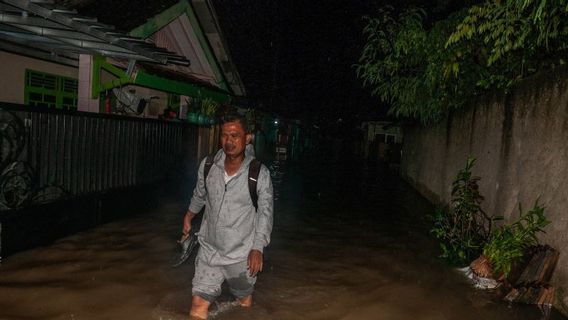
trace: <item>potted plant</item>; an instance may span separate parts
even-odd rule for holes
[[[197,124],[202,125],[206,124],[206,122],[208,122],[206,115],[204,115],[201,111],[198,115],[198,117]]]
[[[452,264],[459,266],[464,266],[480,254],[484,244],[488,241],[495,221],[501,218],[489,216],[482,210],[481,205],[484,198],[480,193],[478,183],[481,179],[473,175],[472,171],[475,164],[475,158],[469,158],[464,169],[460,170],[456,178],[452,184],[450,204],[443,208],[437,209],[431,217],[433,223],[433,227],[430,232],[440,240],[440,247],[442,251],[441,257],[445,259]]]
[[[190,99],[192,100],[190,101],[186,98],[185,100],[188,107],[187,120],[189,123],[196,124],[198,123],[199,106],[199,102],[194,98]]]
[[[538,245],[537,233],[544,232],[543,228],[551,222],[544,217],[544,209],[537,200],[530,211],[523,213],[521,206],[519,204],[519,218],[510,224],[506,224],[498,228],[492,235],[488,242],[483,249],[483,255],[489,262],[494,276],[498,277],[501,275],[508,277],[516,263],[518,263],[531,247]]]
[[[202,124],[209,125],[214,124],[215,120],[215,114],[219,107],[219,104],[215,101],[209,98],[203,100],[201,107],[201,112],[206,118]]]

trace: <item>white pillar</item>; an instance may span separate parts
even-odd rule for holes
[[[187,115],[189,107],[188,101],[189,102],[191,98],[188,96],[184,95],[180,95],[180,107],[179,111],[178,118],[183,120],[187,119]]]
[[[77,111],[91,112],[98,113],[99,111],[99,98],[92,99],[92,85],[93,63],[93,56],[86,54],[79,54],[79,77],[78,100]]]

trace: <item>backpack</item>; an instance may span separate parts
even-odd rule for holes
[[[248,185],[250,197],[254,206],[255,210],[258,210],[258,195],[256,190],[257,188],[257,182],[261,166],[261,162],[257,159],[253,159],[249,164],[248,177]],[[204,170],[204,181],[206,181],[207,177],[212,166],[214,162],[214,155],[208,155],[205,161]]]

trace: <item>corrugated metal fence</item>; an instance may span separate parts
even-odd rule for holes
[[[0,105],[0,211],[24,207],[33,204],[48,202],[63,196],[75,196],[150,183],[179,172],[194,164],[198,156],[198,127],[183,123],[85,113],[71,113]]]

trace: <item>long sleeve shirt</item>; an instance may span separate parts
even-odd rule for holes
[[[223,150],[219,150],[214,158],[214,162],[205,181],[204,176],[205,159],[201,162],[198,172],[198,179],[189,208],[191,212],[198,213],[205,205],[205,211],[200,230],[197,234],[205,259],[212,265],[228,265],[247,260],[249,252],[253,249],[261,251],[269,244],[273,221],[273,191],[270,173],[266,166],[262,165],[257,181],[258,209],[255,210],[249,191],[248,182],[248,167],[254,156],[249,152],[245,152],[245,158],[236,174],[226,183],[224,179],[225,170],[224,166],[225,156]]]

